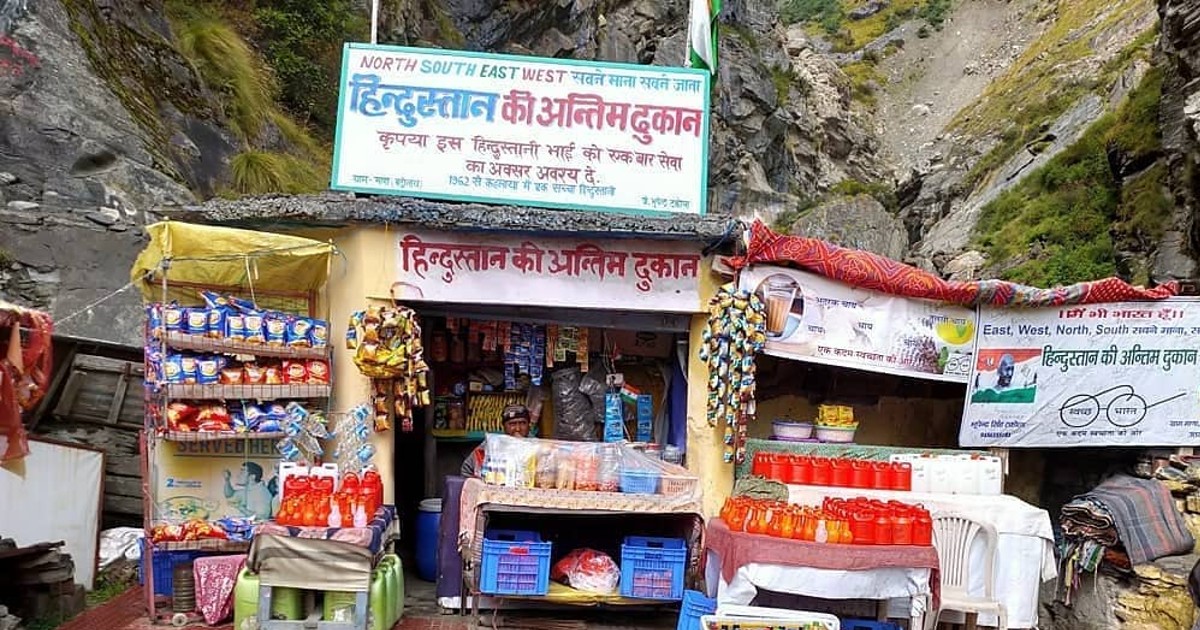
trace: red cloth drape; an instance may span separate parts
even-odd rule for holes
[[[998,280],[955,282],[945,280],[936,275],[873,253],[841,247],[818,239],[776,234],[759,220],[750,227],[750,237],[746,256],[730,258],[729,262],[736,270],[754,264],[773,264],[796,267],[854,286],[905,297],[928,299],[970,306],[979,305],[1007,307],[1041,307],[1128,301],[1161,300],[1178,294],[1178,283],[1170,282],[1149,289],[1132,285],[1114,277],[1050,289],[1044,289]]]
[[[5,438],[7,446],[0,454],[0,462],[21,458],[28,454],[27,436],[22,423],[21,413],[35,408],[45,395],[53,368],[52,347],[53,323],[46,313],[13,307],[0,306],[0,370],[0,436]]]

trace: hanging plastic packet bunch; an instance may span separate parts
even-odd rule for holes
[[[347,349],[354,351],[354,362],[362,374],[378,382],[373,384],[374,431],[388,431],[396,420],[404,432],[413,431],[413,409],[431,404],[431,396],[428,385],[429,368],[424,359],[420,325],[416,313],[411,309],[401,306],[373,306],[351,315],[346,336]]]
[[[707,402],[707,418],[711,427],[724,421],[724,461],[741,463],[745,458],[746,429],[756,413],[755,390],[756,356],[763,348],[766,340],[765,309],[761,300],[756,294],[737,290],[735,285],[731,283],[721,287],[709,303],[709,314],[699,353],[700,359],[708,363],[710,373]]]
[[[339,439],[333,456],[342,472],[358,472],[370,466],[376,449],[369,441],[374,414],[367,403],[355,407],[345,414],[337,424],[336,433]]]
[[[286,462],[314,462],[324,455],[323,440],[329,439],[332,435],[328,429],[326,415],[321,412],[308,409],[296,402],[290,402],[284,409],[285,413],[280,424],[285,436],[277,444],[277,448]]]

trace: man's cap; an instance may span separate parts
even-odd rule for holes
[[[505,424],[516,421],[530,421],[530,412],[524,405],[518,404],[513,404],[505,407],[502,413],[502,420]]]

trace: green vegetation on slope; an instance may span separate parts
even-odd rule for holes
[[[976,230],[976,241],[1005,279],[1041,286],[1053,286],[1119,274],[1144,283],[1146,271],[1118,258],[1118,250],[1135,243],[1139,251],[1149,251],[1163,231],[1170,214],[1170,201],[1165,194],[1165,169],[1154,162],[1161,149],[1161,135],[1157,115],[1162,86],[1162,71],[1152,70],[1118,110],[1093,123],[1080,140],[983,208]],[[1119,170],[1150,165],[1137,175]]]
[[[966,181],[968,188],[981,182],[1025,146],[1043,134],[1042,127],[1064,114],[1088,92],[1106,93],[1134,58],[1147,57],[1157,32],[1154,28],[1146,30],[1098,71],[1086,71],[1085,59],[1094,55],[1093,43],[1120,22],[1136,20],[1153,9],[1153,0],[1075,0],[1053,3],[1053,10],[1056,14],[1052,24],[1011,66],[1009,70],[993,81],[974,104],[960,111],[951,125],[954,131],[977,138],[993,135],[999,142],[975,164]]]
[[[244,145],[244,150],[230,161],[231,194],[303,193],[323,190],[326,186],[330,150],[311,135],[309,130],[282,110],[278,102],[280,91],[275,75],[233,23],[248,31],[247,14],[230,5],[182,0],[167,0],[167,11],[180,52],[195,66],[207,86],[220,97],[229,125]],[[282,149],[267,131],[268,127],[274,129],[288,145]],[[325,90],[336,95],[337,79],[330,79]],[[330,115],[335,115],[335,105],[330,105]]]
[[[265,57],[273,68],[280,84],[280,99],[293,114],[323,130],[332,130],[336,124],[337,87],[340,77],[343,41],[366,41],[369,24],[367,19],[351,0],[272,0],[260,3],[254,14],[259,29]]]
[[[848,13],[872,0],[782,0],[780,7],[780,16],[786,24],[802,23],[819,30],[831,38],[835,51],[848,52],[857,50],[897,27],[906,20],[915,17],[925,20],[929,25],[939,28],[948,16],[952,0],[893,0],[878,12],[862,19],[856,20],[849,19]]]

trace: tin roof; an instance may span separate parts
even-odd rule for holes
[[[194,222],[278,229],[285,227],[341,227],[351,223],[372,224],[407,224],[433,229],[467,231],[502,231],[550,234],[593,235],[614,238],[636,238],[712,242],[735,233],[737,222],[732,217],[717,215],[683,215],[660,217],[612,213],[553,210],[524,207],[438,201],[405,197],[360,197],[350,194],[329,192],[315,195],[264,196],[235,199],[214,199],[197,205],[159,209],[162,216]]]

